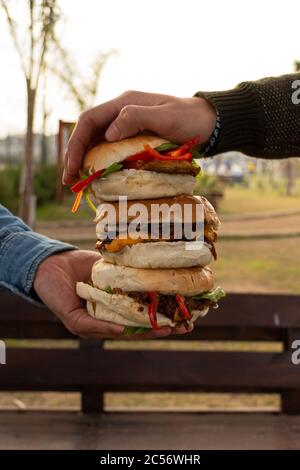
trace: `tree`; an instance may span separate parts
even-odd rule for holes
[[[83,75],[77,68],[75,62],[67,51],[58,42],[56,45],[56,53],[59,59],[48,64],[49,69],[67,89],[72,99],[76,102],[79,112],[82,112],[93,105],[96,98],[101,74],[107,62],[112,56],[119,52],[114,49],[101,53],[97,56],[89,70],[89,76]],[[70,133],[74,126],[70,123],[64,123],[60,120],[59,133],[59,138],[57,166],[57,175],[56,202],[60,204],[63,202],[64,194],[63,188],[61,183],[63,170],[63,159],[62,154],[63,146],[62,137],[63,133],[62,129],[64,125],[68,129]]]
[[[101,52],[95,59],[89,71],[89,76],[83,76],[81,72],[77,69],[75,61],[71,57],[69,53],[57,42],[56,53],[59,59],[52,63],[47,65],[51,71],[66,87],[72,98],[76,103],[79,111],[82,112],[93,105],[97,94],[100,77],[107,62],[110,58],[118,53],[114,48],[105,52]]]
[[[55,28],[60,16],[60,11],[57,4],[57,0],[27,0],[27,15],[28,24],[22,20],[23,37],[26,39],[21,41],[18,26],[12,15],[12,4],[11,0],[0,0],[0,4],[4,11],[12,39],[16,50],[19,56],[20,62],[26,85],[27,103],[27,123],[24,150],[24,156],[20,181],[20,193],[19,214],[28,225],[33,225],[35,218],[35,200],[33,188],[33,155],[34,137],[33,130],[36,105],[36,98],[41,75],[45,69],[46,57],[50,47],[55,43]]]

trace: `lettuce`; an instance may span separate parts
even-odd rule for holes
[[[95,206],[90,199],[87,190],[86,192],[85,190],[83,194],[86,201],[90,208],[91,208],[96,214],[97,210]]]
[[[149,328],[145,327],[135,327],[125,326],[124,330],[123,331],[123,335],[128,336],[132,335],[141,334],[146,332],[149,331]]]
[[[109,294],[112,294],[113,292],[112,288],[109,286],[105,288],[104,291]]]
[[[101,178],[104,177],[108,176],[110,174],[118,171],[123,168],[123,165],[119,163],[115,162],[116,163],[113,163],[105,169],[106,170],[102,173]]]
[[[188,152],[192,153],[192,156],[193,160],[195,159],[199,159],[203,158],[203,154],[200,153],[197,149],[193,148],[188,150],[190,151]]]
[[[174,150],[180,147],[180,146],[171,142],[166,142],[162,144],[155,148],[156,151],[161,152],[165,152],[170,150]],[[192,155],[193,160],[202,158],[203,156],[197,149],[193,148],[192,148],[188,150]]]
[[[220,287],[217,287],[212,291],[200,294],[193,296],[193,298],[198,299],[206,299],[216,303],[222,298],[226,296],[226,294],[224,290]]]
[[[165,142],[154,149],[159,152],[163,152],[171,150],[174,150],[179,147],[178,145],[171,142]]]

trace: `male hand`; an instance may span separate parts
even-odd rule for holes
[[[113,339],[149,339],[167,336],[172,332],[171,328],[167,327],[156,330],[151,330],[145,334],[126,336],[122,335],[124,327],[116,324],[95,319],[88,314],[85,308],[84,303],[77,295],[75,288],[77,281],[89,282],[92,266],[99,258],[98,254],[92,251],[76,250],[72,251],[67,251],[52,255],[47,258],[40,264],[35,277],[34,284],[34,289],[39,297],[51,311],[55,313],[69,331],[74,334],[84,338]],[[181,327],[175,331],[178,334],[185,332],[184,327]]]
[[[65,159],[65,167],[63,179],[63,184],[71,184],[77,181],[79,168],[81,168],[83,157],[87,148],[94,139],[104,138],[109,141],[117,141],[134,135],[145,130],[150,131],[166,139],[179,144],[186,142],[197,135],[201,135],[201,142],[204,143],[208,141],[215,127],[216,115],[215,110],[205,99],[196,97],[186,98],[180,98],[167,95],[129,91],[114,99],[89,110],[81,115],[69,141]]]

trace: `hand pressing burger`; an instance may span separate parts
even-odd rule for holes
[[[220,288],[214,289],[214,282],[211,270],[205,266],[216,256],[215,243],[220,222],[213,208],[204,197],[196,198],[192,194],[200,168],[193,159],[200,157],[196,149],[199,139],[195,138],[180,146],[155,136],[145,134],[114,143],[103,142],[89,150],[86,154],[81,172],[84,178],[71,188],[78,194],[72,211],[76,211],[83,195],[96,212],[97,247],[103,258],[93,266],[90,283],[77,283],[77,295],[87,300],[87,309],[92,317],[126,326],[125,333],[142,332],[150,328],[157,329],[164,326],[175,326],[184,324],[187,328],[200,317],[205,315],[210,307],[215,307],[224,293]],[[143,218],[135,216],[135,205],[145,210]],[[120,209],[126,199],[125,222]],[[116,217],[111,220],[106,216],[111,208]],[[158,206],[159,210],[153,215],[152,209]],[[132,233],[132,227],[139,228]],[[199,226],[202,236],[199,240]]]

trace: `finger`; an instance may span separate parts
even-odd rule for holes
[[[174,328],[172,334],[178,334],[180,335],[188,333],[194,330],[194,324],[190,322],[187,329],[184,325],[179,325]]]
[[[65,158],[65,165],[63,179],[63,184],[70,184],[77,179],[79,170],[81,167],[83,157],[96,129],[106,127],[117,115],[121,106],[118,106],[116,100],[112,100],[83,113],[80,117],[72,133],[68,143]]]
[[[128,105],[122,108],[115,120],[111,123],[106,132],[105,136],[108,141],[115,141],[130,137],[142,131],[147,130],[159,134],[160,128],[160,120],[158,117],[162,110],[162,106],[150,106]]]
[[[81,168],[83,157],[92,140],[101,134],[111,123],[118,115],[123,107],[130,104],[134,105],[139,104],[147,106],[163,103],[167,97],[163,95],[139,92],[135,91],[128,91],[114,99],[93,108],[83,113],[79,119],[71,136],[68,143],[67,150],[65,155],[63,181],[64,184],[71,184],[77,180],[79,169]]]
[[[65,326],[74,334],[82,337],[97,338],[99,337],[102,338],[112,339],[121,337],[123,333],[124,327],[113,323],[107,322],[101,320],[97,320],[90,316],[84,308],[79,308],[68,314],[68,321],[65,322]]]

